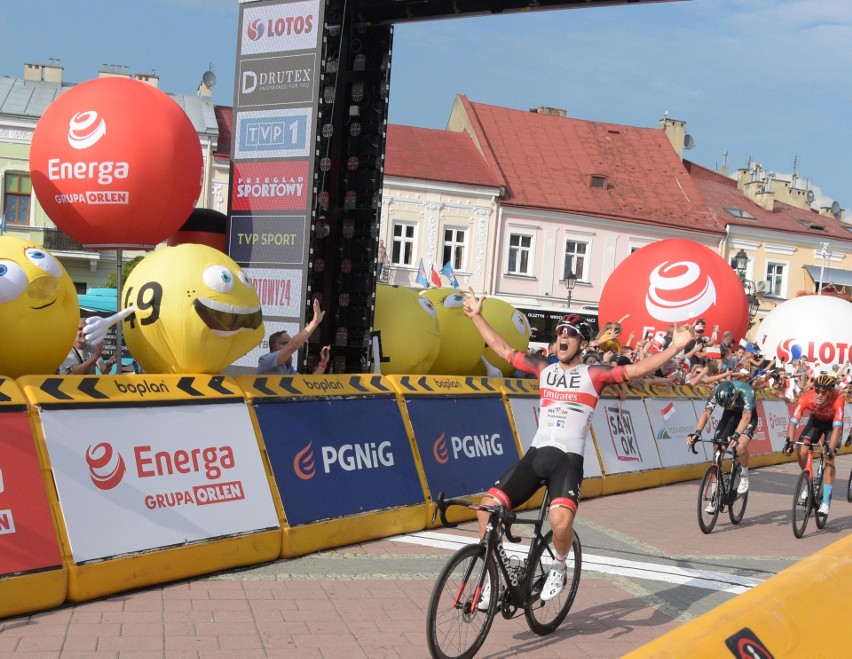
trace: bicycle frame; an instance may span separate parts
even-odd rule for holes
[[[725,487],[726,483],[726,479],[720,477],[725,474],[724,463],[725,457],[729,452],[731,455],[731,469],[728,475],[733,472],[733,466],[736,464],[738,456],[736,444],[728,445],[727,440],[721,440],[711,439],[707,440],[699,439],[695,442],[713,443],[714,447],[714,456],[712,461],[719,471],[720,478],[719,482],[722,487],[723,496],[721,501],[725,505],[729,505],[735,497],[733,488],[734,486],[733,479],[727,479],[727,487]]]

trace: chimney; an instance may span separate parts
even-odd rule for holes
[[[542,106],[530,109],[530,112],[542,115],[565,117],[567,116],[567,110],[559,108],[555,108],[546,106]]]
[[[47,64],[25,63],[24,67],[24,80],[29,81],[37,81],[55,83],[62,83],[63,68],[59,59],[49,58]]]
[[[774,208],[775,194],[772,188],[773,173],[765,174],[761,163],[750,163],[749,168],[738,169],[737,186],[747,199],[757,204],[766,210],[771,212]]]
[[[660,122],[660,128],[664,131],[666,136],[671,143],[680,160],[683,160],[683,153],[686,135],[686,121],[671,119],[666,115]]]
[[[123,65],[109,64],[103,64],[103,66],[98,73],[98,78],[105,78],[116,77],[131,78],[128,67]]]
[[[148,74],[142,74],[140,73],[134,74],[133,78],[137,80],[145,83],[155,88],[158,88],[159,76],[153,72]]]

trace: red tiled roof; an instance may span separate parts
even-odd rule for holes
[[[389,124],[385,152],[385,175],[406,178],[496,187],[502,186],[503,182],[499,175],[490,169],[467,133]]]
[[[831,217],[823,216],[813,210],[804,210],[791,205],[776,201],[772,211],[768,211],[758,204],[748,199],[738,187],[735,180],[691,162],[683,161],[686,168],[695,184],[721,224],[757,228],[773,231],[806,235],[812,238],[816,236],[833,237],[845,240],[852,240],[852,234],[843,227],[850,225]],[[735,218],[725,208],[737,209],[748,212],[755,220]],[[797,221],[801,220],[824,227],[825,231],[810,229]]]
[[[222,106],[216,105],[214,110],[217,121],[219,133],[216,152],[214,154],[214,158],[221,158],[230,159],[232,136],[232,108],[228,106]]]
[[[722,234],[723,227],[714,221],[698,191],[662,129],[643,128],[546,115],[470,102],[464,95],[460,97],[477,139],[485,152],[485,160],[493,162],[507,182],[508,193],[502,204],[596,216]],[[592,188],[591,176],[606,178],[606,188]]]

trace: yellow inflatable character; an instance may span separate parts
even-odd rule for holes
[[[374,319],[374,359],[376,363],[374,370],[383,374],[428,374],[440,348],[440,335],[435,307],[430,300],[420,297],[414,290],[403,287],[379,284],[376,288],[376,299]]]
[[[115,315],[124,318],[122,329],[129,350],[146,373],[218,373],[259,344],[264,335],[260,301],[251,281],[232,259],[218,250],[205,245],[188,243],[172,247],[164,247],[146,256],[129,275],[123,290],[122,311]],[[103,329],[94,322],[85,336],[96,343]]]
[[[529,322],[525,315],[510,304],[497,298],[485,297],[481,312],[484,319],[508,342],[511,347],[520,352],[526,352],[529,346],[530,330]],[[510,377],[515,373],[515,368],[499,357],[487,345],[482,356],[489,364],[500,370],[503,376]],[[481,362],[476,368],[474,374],[485,375],[487,370]]]
[[[463,312],[463,299],[461,293],[454,289],[433,288],[421,291],[420,296],[429,299],[436,307],[441,340],[439,352],[429,372],[434,375],[471,375],[482,355],[485,344],[473,323]]]
[[[67,356],[76,336],[79,319],[79,303],[73,282],[59,261],[48,252],[34,243],[16,237],[0,235],[0,317],[2,321],[0,328],[0,374],[14,378],[28,374],[51,374],[58,368]]]

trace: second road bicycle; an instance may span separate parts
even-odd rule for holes
[[[737,492],[741,476],[741,466],[737,459],[736,443],[729,446],[727,437],[709,440],[696,439],[696,443],[701,442],[712,443],[714,447],[714,456],[712,464],[708,467],[702,479],[698,495],[698,505],[697,510],[699,527],[703,533],[708,534],[712,531],[720,513],[727,509],[732,524],[737,525],[743,518],[748,499],[748,491],[742,494]],[[729,452],[731,456],[729,472],[725,470],[724,462]],[[694,443],[691,448],[692,452],[698,454]]]

